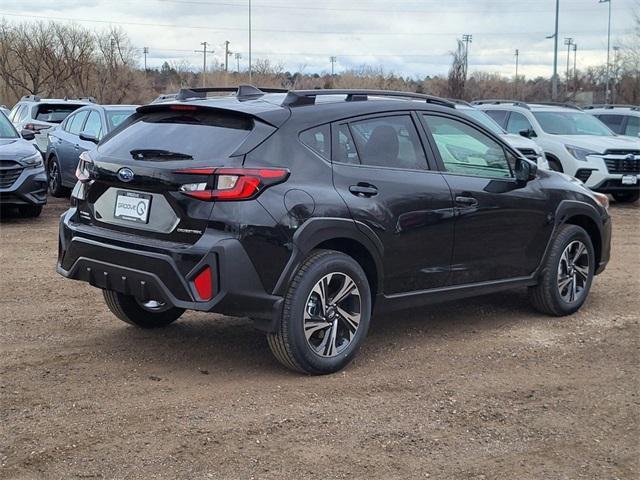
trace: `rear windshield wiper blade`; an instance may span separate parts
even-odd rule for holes
[[[152,158],[164,160],[176,159],[183,160],[192,160],[193,158],[191,155],[182,153],[165,150],[155,149],[135,149],[130,151],[130,153],[135,160],[143,160]]]

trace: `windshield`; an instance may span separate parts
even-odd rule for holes
[[[552,112],[532,112],[539,123],[541,127],[546,133],[558,135],[583,135],[606,136],[612,136],[615,134],[599,120],[595,117],[579,111],[573,112],[556,111]]]
[[[11,123],[8,119],[4,114],[0,112],[0,138],[18,138],[19,136],[17,132]]]
[[[124,120],[130,116],[135,112],[135,107],[130,109],[114,110],[107,110],[106,115],[109,126],[108,130],[111,131],[121,124]]]
[[[492,118],[483,111],[471,108],[466,109],[462,109],[463,112],[478,122],[493,133],[497,135],[501,135],[506,133]]]

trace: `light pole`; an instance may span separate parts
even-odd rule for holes
[[[145,74],[147,71],[147,56],[149,52],[149,48],[148,47],[144,47],[143,49],[144,59],[144,66]]]
[[[574,76],[574,100],[577,93],[578,87],[577,66],[577,48],[578,48],[576,43],[573,44],[574,60],[573,72]]]
[[[202,86],[205,87],[206,85],[206,77],[207,53],[214,53],[214,51],[207,50],[207,46],[209,45],[209,42],[204,41],[206,42],[201,42],[201,45],[203,45],[203,50],[197,50],[194,52],[199,53],[203,53],[203,67],[202,82]]]
[[[239,74],[240,70],[240,65],[241,53],[235,53],[235,55],[234,56],[237,62],[237,71]]]
[[[608,3],[608,24],[607,47],[607,57],[606,70],[605,93],[605,104],[609,104],[609,99],[610,65],[610,48],[611,26],[611,0],[599,0],[599,3]]]
[[[468,66],[468,61],[469,43],[472,43],[472,35],[468,34],[463,34],[462,36],[462,40],[465,44],[464,72],[464,76],[465,82],[467,78]]]
[[[248,59],[249,79],[250,84],[252,80],[252,37],[251,14],[251,0],[248,0]]]
[[[334,66],[337,60],[337,57],[335,56],[330,56],[331,68],[331,75],[333,78],[334,74]]]
[[[567,47],[567,56],[566,79],[566,95],[568,96],[569,92],[570,74],[570,53],[573,43],[574,45],[573,38],[569,37],[564,39],[564,43]]]
[[[519,56],[519,51],[517,48],[515,51],[515,91],[514,95],[517,101],[518,97],[518,76]]]
[[[554,34],[546,37],[548,39],[554,38],[554,61],[553,65],[552,88],[552,100],[555,100],[557,98],[558,84],[557,68],[558,50],[558,36],[559,14],[559,0],[556,0],[555,23]]]

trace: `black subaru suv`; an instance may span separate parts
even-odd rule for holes
[[[607,199],[561,173],[538,171],[535,165],[446,100],[426,95],[390,91],[342,90],[271,91],[243,85],[232,95],[215,98],[207,94],[228,89],[194,89],[181,91],[173,102],[144,106],[79,161],[72,206],[60,219],[58,272],[65,277],[85,281],[103,290],[106,304],[119,319],[142,328],[163,327],[177,320],[186,309],[249,317],[267,334],[268,344],[279,361],[291,369],[314,374],[336,372],[351,360],[366,336],[372,313],[528,286],[534,307],[550,315],[571,315],[585,302],[594,275],[601,272],[609,260],[611,227]]]

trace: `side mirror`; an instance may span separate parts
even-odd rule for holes
[[[534,130],[530,128],[531,129],[527,129],[519,131],[519,135],[520,135],[526,138],[532,138],[537,137],[537,136]]]
[[[35,140],[35,132],[31,130],[23,129],[22,128],[21,134],[22,138],[30,141]]]
[[[518,181],[522,183],[526,183],[536,178],[537,174],[537,165],[534,163],[526,159],[518,158],[516,163],[515,176]]]
[[[95,135],[89,133],[83,132],[79,134],[79,138],[82,140],[92,142],[96,144],[99,142],[99,141]]]

